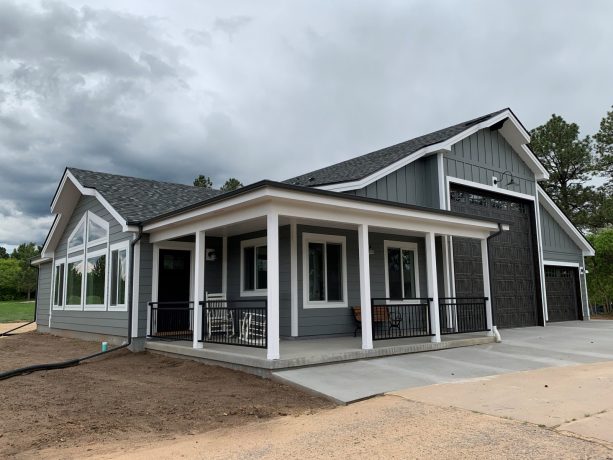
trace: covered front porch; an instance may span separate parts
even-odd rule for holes
[[[486,220],[478,220],[457,214],[396,205],[384,205],[326,196],[316,198],[286,191],[279,196],[270,190],[265,194],[226,207],[150,224],[145,228],[153,245],[152,294],[147,313],[147,349],[268,369],[357,359],[479,343],[492,340],[493,331],[487,258],[487,237],[500,230],[500,224]],[[449,256],[452,236],[481,239],[483,297],[458,299],[454,297],[453,269]]]

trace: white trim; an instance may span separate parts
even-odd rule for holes
[[[84,286],[82,302],[84,311],[106,311],[108,280],[108,274],[109,270],[108,257],[108,247],[105,248],[89,252],[87,252],[86,257],[84,257]],[[87,304],[87,284],[88,262],[90,258],[96,257],[100,257],[105,256],[105,276],[103,290],[103,304]]]
[[[206,235],[204,231],[200,231],[195,233],[195,238],[193,272],[191,276],[194,285],[193,306],[193,334],[192,347],[195,349],[202,349],[204,344],[200,340],[202,332],[202,317],[203,311],[200,302],[205,300],[205,276],[206,254]]]
[[[64,310],[79,311],[83,311],[84,296],[85,274],[85,262],[84,253],[79,255],[70,257],[67,257],[66,261],[65,278],[65,301]],[[68,304],[68,289],[67,285],[69,269],[69,265],[74,262],[81,262],[82,266],[81,281],[81,296],[79,304]]]
[[[414,265],[413,269],[414,275],[414,283],[415,297],[420,298],[419,262],[418,255],[418,244],[413,242],[405,242],[390,240],[384,240],[384,263],[385,285],[386,298],[390,298],[389,288],[388,257],[388,248],[397,248],[403,251],[409,251],[413,252],[414,260]],[[404,288],[404,274],[402,268],[401,270],[403,297],[405,297]],[[398,301],[394,302],[398,304]],[[410,304],[410,301],[406,302]]]
[[[502,194],[530,201],[534,201],[535,197],[532,195],[522,193],[504,189],[497,187],[466,180],[448,176],[447,179],[447,189],[448,193],[447,195],[449,198],[450,183],[454,183],[460,185],[470,187],[487,191],[494,193]]]
[[[267,360],[275,360],[280,358],[280,319],[279,288],[280,284],[279,275],[279,213],[275,210],[269,210],[266,217],[266,222],[267,234],[266,238],[267,254],[267,284],[268,288],[267,295]]]
[[[483,293],[486,300],[486,326],[488,330],[487,336],[494,336],[492,306],[492,296],[490,283],[489,258],[488,243],[487,239],[481,239],[481,249],[482,271],[484,292]]]
[[[67,240],[67,252],[70,253],[76,252],[82,250],[84,250],[85,244],[87,237],[87,219],[88,211],[85,211],[82,216],[78,223],[70,234]],[[71,240],[77,235],[78,231],[82,225],[82,233],[83,243],[76,246],[71,246]]]
[[[444,159],[444,155],[441,151],[437,155],[438,179],[439,206],[442,211],[447,209],[446,205],[445,184]]]
[[[129,265],[130,263],[129,251],[130,241],[123,241],[121,242],[112,244],[109,248],[108,263],[108,267],[109,278],[107,283],[108,285],[109,294],[107,297],[108,311],[127,311],[127,304],[129,293],[128,289],[130,284],[128,279],[130,271]],[[124,304],[111,305],[111,299],[110,290],[112,286],[112,281],[110,278],[112,274],[111,270],[112,268],[112,253],[115,251],[122,251],[126,250],[126,277],[124,301]],[[136,269],[136,254],[137,250],[135,246],[134,251],[135,267]],[[133,304],[133,321],[134,319],[134,313],[139,307],[134,308],[134,302]],[[140,257],[140,242],[137,244],[139,255]],[[137,277],[138,273],[134,275]]]
[[[66,291],[65,286],[67,265],[66,261],[66,257],[63,257],[59,259],[54,259],[52,267],[51,302],[52,309],[59,311],[64,310],[65,304],[65,297]],[[61,291],[62,299],[62,306],[55,304],[56,286],[55,284],[57,268],[60,264],[64,266],[62,285],[62,293]]]
[[[549,260],[544,260],[543,263],[544,265],[553,266],[570,267],[579,268],[582,266],[577,262],[568,262]]]
[[[332,308],[347,308],[348,304],[347,273],[346,236],[311,233],[302,233],[302,238],[303,242],[302,247],[303,277],[303,309]],[[308,264],[309,260],[308,253],[308,247],[309,243],[317,243],[326,245],[328,243],[341,244],[342,270],[343,294],[343,301],[330,301],[326,300],[320,301],[313,301],[309,300],[309,269]],[[324,280],[327,280],[327,252],[324,252]],[[325,295],[327,300],[327,284],[325,287]]]
[[[131,286],[132,292],[132,337],[138,337],[139,321],[140,287],[140,264],[141,242],[139,241],[133,246],[133,276],[131,280],[128,276],[127,279],[127,286]],[[129,251],[128,253],[128,266],[129,264]],[[130,272],[128,268],[128,275]]]
[[[268,289],[257,289],[257,248],[262,247],[267,247],[267,237],[260,237],[246,240],[241,240],[240,245],[240,297],[262,296],[266,296]],[[244,249],[250,247],[254,247],[254,290],[246,290],[244,286]],[[270,258],[267,256],[267,265]],[[267,249],[267,255],[268,253],[268,247]]]
[[[541,299],[543,312],[544,322],[546,324],[548,320],[548,304],[547,300],[545,276],[544,265],[544,258],[542,236],[539,200],[537,198],[534,203],[534,209],[536,222],[535,223],[537,234],[537,251],[539,263],[539,268],[541,291]]]
[[[87,215],[87,226],[86,239],[85,241],[88,247],[91,247],[103,244],[108,243],[109,235],[109,223],[104,219],[98,216],[94,213],[88,210],[86,213]],[[106,230],[106,235],[90,242],[89,240],[90,226],[90,221],[92,221],[96,224],[102,227]]]
[[[548,195],[544,191],[537,183],[539,199],[543,199],[542,203],[545,208],[560,225],[579,247],[583,252],[583,256],[594,256],[595,254],[594,250],[585,238],[570,221]]]
[[[505,110],[496,116],[470,127],[449,139],[439,143],[427,146],[417,151],[386,167],[381,169],[362,179],[358,180],[334,184],[324,185],[315,187],[324,190],[329,190],[341,192],[363,188],[389,174],[429,154],[441,151],[451,151],[451,146],[482,129],[492,126],[501,121],[506,119],[510,120],[511,124],[520,136],[520,147],[515,151],[534,173],[537,180],[546,179],[550,176],[546,170],[536,157],[525,144],[529,143],[530,137],[510,110]],[[503,135],[508,134],[508,128]]]
[[[429,318],[431,327],[431,332],[433,335],[430,341],[437,343],[441,341],[439,314],[439,305],[438,282],[437,273],[436,254],[435,235],[432,231],[425,235],[427,277],[428,297],[432,299],[430,302]]]
[[[290,302],[291,317],[290,319],[291,325],[291,336],[296,337],[299,335],[298,300],[298,272],[297,249],[297,225],[295,220],[292,220],[290,224]]]

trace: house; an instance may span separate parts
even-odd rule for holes
[[[67,168],[50,205],[55,218],[38,261],[37,325],[40,331],[119,343],[131,334],[133,346],[239,365],[274,368],[493,341],[494,328],[545,326],[547,322],[589,319],[584,259],[595,251],[537,183],[549,176],[528,146],[529,134],[510,109],[505,109],[281,182],[261,181],[228,193],[182,185]]]

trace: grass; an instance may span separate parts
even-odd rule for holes
[[[8,301],[0,302],[0,323],[20,322],[27,321],[32,321],[34,313],[34,301],[25,301]]]

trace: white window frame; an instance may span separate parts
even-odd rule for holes
[[[70,234],[67,240],[67,252],[69,253],[84,250],[87,237],[87,216],[89,212],[85,212],[79,221],[79,222],[75,228]],[[82,224],[83,226],[82,232],[83,234],[83,243],[79,245],[75,246],[71,246],[70,242],[77,233]]]
[[[246,290],[244,284],[244,249],[248,247],[254,247],[254,264],[257,264],[256,248],[261,247],[267,247],[267,237],[261,237],[240,241],[240,293],[241,297],[262,296],[266,296],[268,291],[267,289],[260,289]],[[254,269],[254,275],[256,278],[254,281],[254,286],[257,286],[257,265]],[[267,259],[268,261],[268,254]]]
[[[79,255],[66,258],[65,279],[64,291],[65,297],[64,306],[64,310],[81,311],[83,310],[84,298],[85,272],[85,257],[83,253]],[[68,267],[70,263],[79,261],[83,264],[83,268],[81,286],[81,299],[80,304],[68,304],[68,291],[67,287]]]
[[[84,259],[84,273],[83,288],[82,303],[85,311],[105,311],[107,303],[108,275],[109,268],[108,261],[108,248],[104,248],[86,253]],[[103,304],[87,304],[86,300],[87,290],[87,262],[90,257],[105,256],[105,277],[103,291]]]
[[[419,262],[418,253],[418,244],[413,242],[407,242],[388,240],[384,240],[384,265],[386,298],[390,298],[389,287],[388,258],[388,248],[397,248],[403,251],[412,251],[414,259],[415,295],[416,298],[420,298]],[[403,297],[404,297],[404,274],[401,269]],[[419,301],[404,300],[400,302],[409,304],[419,302]],[[388,302],[398,303],[398,300],[389,300]]]
[[[130,270],[129,266],[130,262],[129,251],[129,241],[124,241],[110,245],[108,254],[107,267],[108,278],[107,283],[108,295],[106,297],[109,311],[127,311],[128,294],[129,284],[129,276]],[[126,280],[124,302],[123,304],[111,305],[111,291],[112,283],[110,277],[112,274],[111,270],[112,256],[112,252],[116,251],[120,252],[126,250]]]
[[[85,242],[88,247],[90,247],[108,243],[109,235],[109,223],[92,212],[87,210],[87,225],[85,238]],[[88,239],[89,239],[90,221],[92,221],[106,230],[106,236],[89,242]]]
[[[330,308],[348,308],[347,269],[346,237],[339,235],[333,235],[309,233],[302,233],[303,244],[302,251],[302,267],[303,289],[303,309]],[[330,301],[326,300],[320,301],[311,301],[309,298],[309,274],[308,262],[309,264],[308,249],[309,243],[317,243],[326,245],[327,243],[340,244],[342,249],[342,283],[343,301]],[[324,251],[324,278],[327,283],[327,251]],[[326,283],[325,288],[325,294],[327,299],[328,292]]]
[[[53,269],[52,274],[52,287],[51,291],[52,293],[52,297],[51,301],[53,310],[57,310],[59,311],[64,310],[66,303],[66,278],[67,266],[66,257],[59,259],[54,259]],[[56,294],[56,278],[57,270],[59,265],[64,265],[63,281],[62,285],[62,289],[63,303],[61,306],[56,304],[55,300]]]

